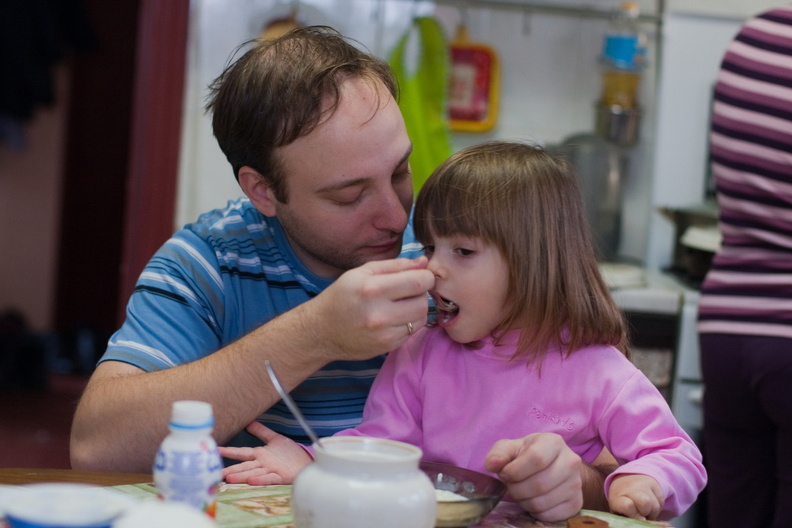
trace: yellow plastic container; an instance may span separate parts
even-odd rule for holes
[[[497,55],[491,47],[484,44],[469,42],[465,25],[460,25],[450,46],[451,69],[448,102],[449,124],[451,130],[457,131],[478,132],[490,130],[497,122],[499,97],[499,63]]]

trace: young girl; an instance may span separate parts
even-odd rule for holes
[[[591,463],[605,446],[622,465],[606,479],[606,493],[611,510],[631,517],[668,519],[684,512],[694,501],[707,480],[699,451],[675,420],[665,400],[648,379],[628,361],[624,320],[601,277],[586,224],[578,183],[567,164],[536,147],[519,143],[491,142],[461,150],[439,167],[422,187],[415,206],[414,226],[436,278],[432,295],[438,308],[437,327],[418,330],[402,348],[390,353],[371,390],[360,426],[337,434],[380,437],[403,441],[423,448],[425,458],[493,474],[499,470],[493,447],[500,440],[527,437],[538,433],[559,435],[582,460]],[[223,456],[248,461],[225,469],[226,479],[232,482],[272,470],[289,481],[312,457],[285,439],[273,438],[266,448],[222,448]]]

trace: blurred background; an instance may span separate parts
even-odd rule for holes
[[[533,141],[571,156],[590,191],[587,200],[594,229],[602,238],[601,251],[619,303],[635,317],[639,345],[669,351],[665,388],[680,419],[694,435],[699,426],[697,352],[693,327],[699,272],[686,266],[694,247],[682,244],[689,225],[712,227],[715,211],[708,182],[707,143],[711,89],[722,53],[743,20],[778,1],[758,0],[640,0],[633,27],[641,35],[642,55],[634,108],[603,107],[603,44],[623,3],[619,0],[168,0],[4,0],[0,6],[0,397],[0,466],[68,467],[68,430],[74,405],[107,339],[123,319],[124,304],[144,263],[177,227],[241,194],[227,163],[214,140],[203,108],[208,86],[244,43],[281,23],[331,25],[384,59],[393,60],[397,43],[406,43],[400,59],[408,78],[429,57],[447,61],[449,87],[466,72],[481,73],[455,61],[453,47],[487,49],[489,74],[484,95],[492,115],[462,125],[446,122],[447,150],[495,138]],[[460,103],[449,89],[435,104],[448,108]],[[439,31],[444,45],[428,45],[426,27]],[[416,153],[431,151],[438,145],[416,143]]]

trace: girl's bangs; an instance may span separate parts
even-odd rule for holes
[[[488,209],[483,205],[478,197],[468,189],[461,189],[457,187],[449,186],[443,188],[442,192],[437,188],[432,189],[424,198],[416,212],[415,225],[416,234],[420,240],[426,240],[432,237],[447,237],[457,235],[472,237],[483,237],[482,228],[482,222],[488,217],[479,213]]]

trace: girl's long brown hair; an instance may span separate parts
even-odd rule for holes
[[[541,359],[547,350],[557,348],[567,354],[586,345],[611,344],[628,355],[627,333],[623,315],[614,302],[600,274],[576,176],[566,162],[535,146],[514,142],[494,141],[460,150],[437,168],[419,192],[415,206],[414,226],[417,239],[428,244],[433,238],[457,235],[480,238],[496,246],[508,262],[510,312],[494,333],[497,338],[516,323],[528,321],[528,325],[522,329],[516,356],[526,354],[531,361]]]

